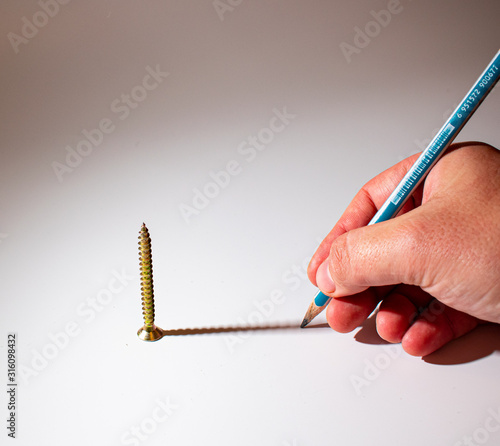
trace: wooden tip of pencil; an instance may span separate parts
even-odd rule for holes
[[[303,328],[307,326],[315,317],[318,313],[318,308],[315,304],[313,300],[308,309],[305,315],[300,327]]]
[[[307,326],[313,319],[325,309],[329,302],[331,298],[328,298],[327,302],[323,305],[319,307],[316,305],[315,300],[312,301],[305,315],[300,327],[303,328]]]

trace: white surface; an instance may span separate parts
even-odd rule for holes
[[[401,1],[398,14],[348,62],[339,45],[354,44],[355,27],[366,29],[375,12],[388,8],[388,1],[244,1],[219,17],[211,1],[90,1],[65,4],[15,52],[7,33],[22,34],[23,16],[30,20],[42,8],[35,2],[4,2],[1,7],[0,172],[1,369],[6,383],[6,338],[9,331],[17,332],[19,356],[17,445],[205,444],[216,445],[462,445],[468,435],[478,444],[499,444],[499,365],[500,333],[497,327],[485,327],[424,360],[407,356],[399,347],[380,344],[370,324],[357,334],[340,335],[326,327],[167,337],[155,343],[141,342],[136,335],[141,319],[136,237],[143,221],[149,226],[153,242],[157,324],[164,329],[245,325],[258,320],[256,301],[264,324],[299,324],[315,292],[301,268],[361,185],[377,173],[421,148],[460,100],[500,46],[499,1]],[[500,97],[497,87],[463,131],[458,140],[478,139],[500,147],[499,119]],[[195,189],[203,190],[211,180],[210,172],[220,172],[234,159],[242,170],[187,225],[178,206],[192,204]],[[66,163],[67,146],[75,147],[105,118],[114,129],[59,182],[52,163]],[[118,109],[122,94],[139,93],[148,67],[169,73],[147,96],[136,108]],[[237,147],[259,133],[273,139],[251,162]],[[265,133],[276,109],[295,115],[279,134]],[[276,289],[284,295],[272,309],[264,303]],[[7,416],[7,396],[2,392],[0,412]],[[8,437],[3,427],[1,444]]]

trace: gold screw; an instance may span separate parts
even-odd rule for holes
[[[163,337],[163,330],[154,324],[154,302],[153,279],[152,257],[151,250],[151,241],[148,229],[143,222],[139,237],[139,253],[140,267],[141,285],[142,305],[144,322],[144,326],[139,329],[137,334],[141,340],[148,341],[155,341]]]

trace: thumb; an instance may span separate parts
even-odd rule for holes
[[[325,294],[332,297],[341,297],[356,294],[372,286],[392,285],[402,283],[422,286],[423,277],[428,259],[423,225],[415,224],[415,215],[419,212],[415,210],[411,213],[402,215],[392,220],[352,230],[336,238],[332,243],[328,257],[319,267],[316,276],[318,288]]]

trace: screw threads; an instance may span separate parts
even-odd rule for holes
[[[147,341],[155,341],[163,337],[163,330],[154,324],[155,309],[154,304],[153,279],[152,259],[151,246],[151,241],[148,229],[143,222],[139,237],[139,254],[140,266],[141,286],[142,304],[144,324],[137,333],[140,339]]]
[[[154,323],[154,301],[153,276],[151,246],[151,241],[148,229],[143,222],[140,233],[139,240],[139,254],[140,266],[141,286],[142,304],[144,323],[144,327],[147,331],[151,331],[155,328]]]

